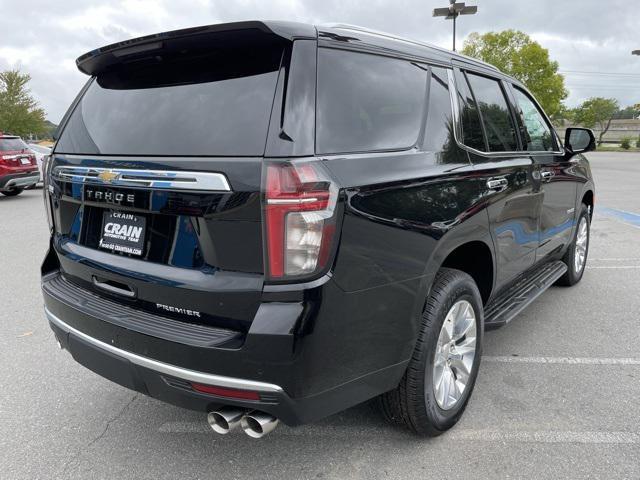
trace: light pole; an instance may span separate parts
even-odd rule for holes
[[[477,6],[466,6],[464,2],[460,2],[456,3],[455,0],[450,0],[450,6],[442,8],[435,8],[433,11],[433,17],[445,17],[446,20],[453,19],[453,51],[456,51],[456,18],[460,15],[469,15],[477,13]]]

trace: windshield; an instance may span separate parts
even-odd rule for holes
[[[0,138],[0,151],[17,151],[22,150],[27,148],[25,143],[21,139],[16,137],[17,138]]]
[[[264,44],[211,50],[188,58],[163,58],[154,63],[150,61],[140,66],[126,66],[98,76],[91,84],[69,119],[56,147],[58,153],[124,155],[259,156],[264,154],[265,142],[283,46]]]

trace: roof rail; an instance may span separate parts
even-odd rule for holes
[[[401,37],[385,32],[375,30],[355,25],[340,23],[325,23],[318,26],[329,28],[352,31],[364,33],[397,41],[409,44],[433,49],[465,60],[474,63],[481,65],[496,71],[500,70],[493,65],[487,63],[465,55],[435,45],[427,42],[423,42],[411,39]]]

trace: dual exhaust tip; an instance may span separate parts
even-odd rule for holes
[[[266,413],[258,411],[249,411],[232,407],[225,407],[216,411],[210,412],[207,417],[208,422],[212,429],[216,432],[223,435],[228,433],[239,425],[240,425],[245,433],[253,438],[261,438],[275,429],[278,424],[278,419]]]

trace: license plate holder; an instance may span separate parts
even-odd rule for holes
[[[121,252],[130,254],[136,256],[142,256],[144,251],[146,227],[146,219],[144,216],[121,212],[113,211],[104,211],[103,216],[102,229],[99,244],[100,248],[114,252]]]
[[[20,158],[20,163],[23,165],[31,165],[31,160],[28,158]]]

